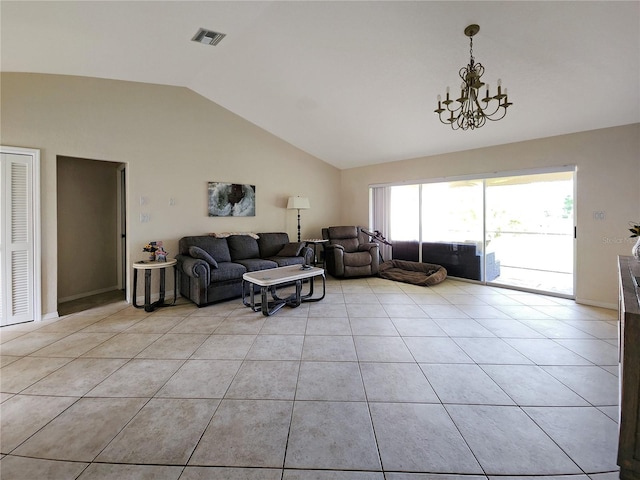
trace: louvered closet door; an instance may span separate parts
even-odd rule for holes
[[[2,274],[0,289],[0,326],[35,320],[36,316],[36,296],[34,225],[34,184],[33,180],[34,156],[2,152],[0,173],[2,220],[0,224],[0,270]]]

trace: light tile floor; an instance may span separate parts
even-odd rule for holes
[[[326,299],[264,317],[235,300],[200,309],[187,302],[149,314],[120,302],[36,324],[26,324],[1,328],[1,447],[0,474],[3,479],[144,479],[415,480],[464,478],[470,480],[532,476],[584,480],[612,480],[617,478],[617,324],[615,311],[578,305],[573,301],[449,280],[430,289],[373,278],[342,281],[328,279]]]

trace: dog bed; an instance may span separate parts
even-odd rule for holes
[[[401,260],[391,260],[382,263],[379,267],[378,275],[383,278],[421,286],[429,286],[438,284],[445,280],[447,276],[447,272],[445,268],[439,265]]]

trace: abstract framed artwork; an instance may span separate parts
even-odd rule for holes
[[[256,189],[255,185],[226,183],[222,182],[208,182],[208,214],[210,217],[229,216],[240,216],[244,217],[251,216],[255,216],[255,193]]]

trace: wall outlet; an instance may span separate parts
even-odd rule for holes
[[[175,206],[176,204],[176,199],[174,198],[169,198],[169,206]]]
[[[605,216],[605,211],[594,211],[593,214],[593,219],[596,220],[605,220],[606,214]]]
[[[150,214],[146,213],[141,213],[140,216],[140,222],[142,223],[146,223],[150,222]]]

